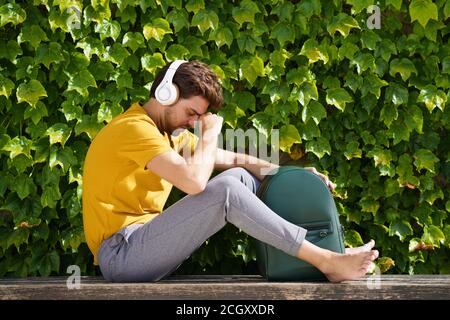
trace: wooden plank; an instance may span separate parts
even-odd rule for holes
[[[247,300],[274,299],[316,300],[329,299],[440,299],[450,300],[450,276],[440,275],[382,275],[378,282],[369,277],[335,284],[324,282],[268,282],[260,276],[204,276],[174,277],[155,283],[110,283],[99,277],[81,277],[81,289],[67,289],[67,277],[20,278],[16,279],[6,278],[0,279],[0,300],[31,299],[62,300],[67,299],[71,300],[122,299],[152,299],[156,300],[187,299],[203,300],[226,299],[243,299]]]

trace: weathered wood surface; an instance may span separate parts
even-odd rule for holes
[[[324,282],[268,282],[259,276],[224,276],[204,276],[174,277],[155,283],[110,283],[100,277],[81,277],[80,289],[68,289],[67,282],[68,277],[4,278],[0,279],[0,300],[30,299],[61,300],[136,299],[150,299],[159,300],[182,299],[209,300],[235,299],[256,300],[279,299],[292,300],[361,299],[391,300],[396,299],[445,299],[450,300],[450,276],[438,275],[384,275],[380,277],[378,282],[369,277],[335,284]]]

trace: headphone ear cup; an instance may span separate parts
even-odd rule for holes
[[[179,92],[177,86],[172,83],[166,83],[163,85],[158,87],[155,93],[155,96],[158,102],[164,105],[170,105],[176,102],[178,99]]]

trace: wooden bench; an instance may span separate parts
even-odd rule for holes
[[[282,300],[365,299],[375,300],[410,299],[424,300],[431,299],[450,299],[450,275],[383,275],[377,280],[371,277],[335,284],[324,282],[269,282],[259,276],[221,276],[193,276],[173,277],[154,283],[110,283],[100,277],[81,277],[79,290],[75,288],[69,289],[67,285],[67,277],[4,278],[0,279],[0,300],[30,299],[61,300],[131,299],[143,299],[166,300],[177,299],[214,300],[218,299],[247,300],[271,299]]]

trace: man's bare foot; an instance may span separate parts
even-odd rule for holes
[[[372,239],[367,243],[362,246],[354,248],[347,248],[345,249],[345,253],[350,254],[354,254],[362,252],[369,252],[375,245],[375,241]]]
[[[321,270],[323,272],[330,282],[339,282],[347,280],[351,280],[359,278],[365,275],[368,271],[372,261],[373,261],[377,258],[379,254],[377,250],[370,250],[368,251],[363,251],[355,253],[349,253],[341,254],[333,252]]]

